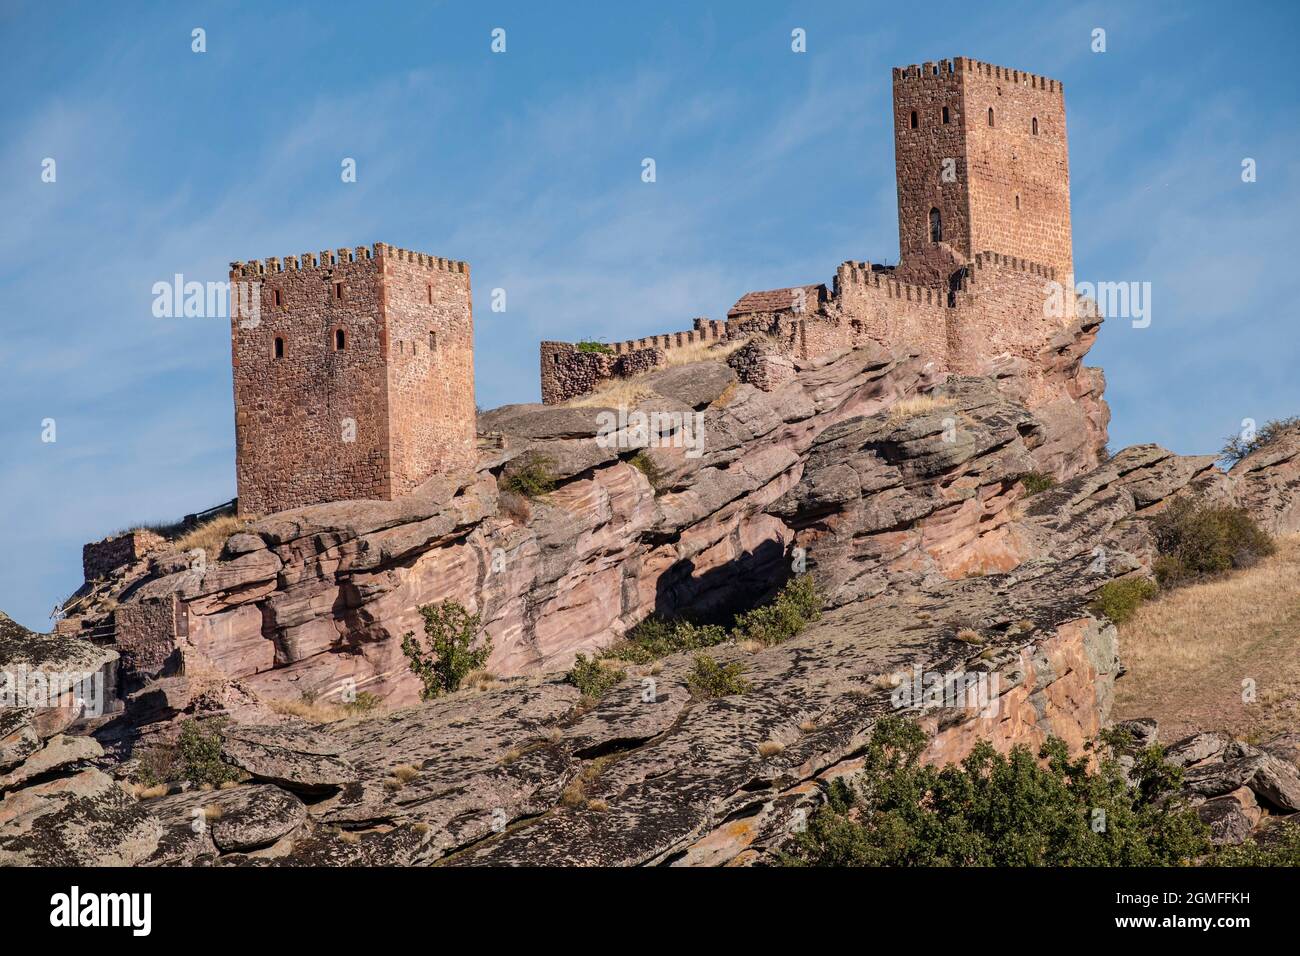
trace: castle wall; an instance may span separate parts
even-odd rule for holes
[[[604,381],[616,378],[624,378],[651,370],[665,363],[670,350],[719,341],[726,336],[730,324],[697,318],[693,330],[658,335],[608,344],[605,352],[579,350],[575,344],[555,341],[545,341],[540,344],[540,373],[543,404],[557,404],[591,391]]]
[[[150,551],[164,544],[166,539],[150,531],[138,529],[83,545],[83,569],[84,581],[91,582],[106,576],[116,569],[133,564],[141,559]]]
[[[474,399],[473,332],[469,268],[466,263],[418,254],[380,245],[381,303],[384,318],[391,481],[391,494],[405,494],[436,472],[471,464],[475,457],[476,409]]]
[[[974,374],[987,360],[1004,354],[1036,362],[1043,348],[1075,319],[1074,293],[1051,299],[1053,284],[1057,282],[1057,273],[1051,267],[994,253],[979,253],[972,261],[965,280],[950,350],[952,370],[965,374]],[[1049,309],[1049,301],[1062,307]]]
[[[889,348],[909,348],[942,360],[948,353],[948,331],[952,310],[947,307],[948,294],[941,289],[902,282],[872,270],[869,263],[846,262],[837,269],[832,313],[839,321],[845,345],[856,346],[870,340]]]
[[[244,264],[231,272],[231,282],[260,283],[260,317],[243,321],[232,307],[232,351],[236,416],[236,458],[240,514],[264,514],[322,501],[391,497],[388,454],[388,420],[378,264],[366,248],[314,254]],[[345,332],[345,349],[336,350],[333,337],[339,328]],[[283,357],[276,358],[275,339],[283,340]]]

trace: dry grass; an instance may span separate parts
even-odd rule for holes
[[[223,810],[219,804],[210,804],[203,808],[203,813],[204,817],[207,822],[214,822],[220,820],[223,815]]]
[[[889,416],[891,420],[899,421],[925,414],[950,407],[954,404],[952,399],[930,395],[918,395],[896,401],[889,409]]]
[[[365,710],[339,702],[321,700],[312,695],[306,693],[298,699],[267,699],[262,702],[272,711],[277,714],[296,717],[311,723],[322,724],[337,722],[363,713],[374,714],[382,713],[384,709],[382,703]]]
[[[1115,720],[1151,716],[1159,720],[1161,741],[1170,742],[1199,729],[1225,729],[1241,737],[1261,739],[1294,727],[1300,720],[1300,535],[1277,540],[1278,552],[1250,569],[1222,578],[1178,589],[1143,605],[1120,630],[1121,658],[1129,671],[1116,685]],[[1243,681],[1253,680],[1258,696],[1254,702],[1243,701]]]
[[[419,777],[420,773],[420,769],[412,765],[408,764],[399,766],[393,771],[393,776],[398,780],[404,784],[409,782]]]
[[[984,639],[982,635],[976,630],[969,628],[965,628],[958,631],[955,635],[955,639],[961,642],[969,644],[978,644],[983,643]]]
[[[272,699],[264,701],[268,708],[277,714],[297,717],[310,722],[322,724],[336,722],[351,715],[342,705],[317,700],[313,701],[304,699],[294,700],[278,700]]]
[[[785,745],[778,741],[774,740],[768,740],[758,744],[758,752],[760,756],[766,758],[774,756],[781,753],[785,749]]]
[[[137,799],[142,800],[152,799],[165,796],[170,792],[170,786],[167,784],[158,784],[151,786],[147,786],[139,783],[131,784],[131,792]]]
[[[505,686],[494,673],[484,670],[472,671],[465,677],[459,689],[463,691],[468,690],[482,692],[494,690]]]
[[[353,845],[361,843],[362,838],[357,832],[342,830],[338,832],[338,839],[342,842]]]
[[[596,812],[607,812],[609,808],[606,801],[597,799],[587,800],[586,809]]]
[[[818,726],[816,722],[811,720],[805,720],[798,725],[799,731],[804,734],[812,733],[818,729]]]
[[[225,515],[201,525],[172,542],[174,547],[182,552],[197,549],[202,549],[210,561],[217,559],[226,540],[252,522],[252,518],[229,515]]]
[[[633,406],[643,399],[653,394],[653,390],[644,382],[644,375],[621,379],[608,379],[601,383],[592,391],[569,400],[563,404],[569,407],[602,407]]]
[[[664,349],[665,362],[650,371],[625,378],[604,380],[592,391],[574,398],[562,404],[569,407],[602,407],[633,406],[643,399],[655,394],[646,382],[649,375],[668,368],[708,361],[724,362],[735,352],[758,336],[723,342],[701,342],[679,347]]]

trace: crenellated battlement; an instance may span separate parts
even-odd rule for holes
[[[726,336],[726,323],[705,318],[695,318],[693,329],[613,343],[606,345],[616,354],[623,354],[645,349],[667,349],[711,342],[720,340]]]
[[[400,261],[412,263],[428,270],[469,274],[469,266],[467,262],[430,255],[377,242],[371,247],[361,246],[286,256],[230,263],[231,276],[246,278],[281,273],[335,268],[344,264],[388,257]]]
[[[1056,94],[1063,94],[1063,85],[1060,81],[1044,76],[964,57],[956,57],[893,68],[893,80],[895,84],[916,82],[966,74],[979,75],[1007,83],[1023,85],[1028,88]]]
[[[948,296],[945,290],[898,280],[888,273],[874,268],[872,263],[866,261],[860,262],[850,260],[841,264],[837,269],[834,281],[835,296],[839,297],[846,291],[855,287],[869,287],[882,290],[887,297],[939,307],[949,306]]]

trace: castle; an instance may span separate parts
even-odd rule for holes
[[[1042,399],[1033,381],[1036,359],[1081,308],[1073,292],[1068,160],[1063,87],[1057,80],[960,57],[892,70],[900,262],[892,267],[849,260],[837,269],[831,289],[815,284],[745,294],[729,311],[725,322],[696,319],[691,330],[592,347],[560,342],[541,342],[540,359],[543,402],[556,404],[590,391],[603,381],[653,369],[675,348],[764,334],[769,344],[793,359],[804,359],[873,342],[895,349],[913,349],[934,361],[937,370],[965,374],[985,374],[993,364],[1024,369],[1030,381],[1026,401]]]
[[[896,267],[849,260],[837,269],[831,289],[815,284],[745,294],[723,321],[696,320],[691,330],[599,346],[546,341],[540,344],[542,400],[551,405],[589,392],[603,381],[655,369],[680,346],[762,337],[787,362],[872,343],[923,353],[942,371],[981,375],[994,365],[1024,369],[1029,384],[1025,400],[1035,403],[1034,361],[1075,316],[1069,204],[1068,154],[1062,84],[1054,80],[962,57],[892,70],[900,258]],[[473,463],[476,439],[469,269],[465,263],[380,245],[231,264],[230,282],[256,285],[256,317],[248,315],[247,296],[231,311],[239,509],[244,514],[273,512],[317,502],[402,496],[432,476]],[[1057,284],[1058,308],[1049,308],[1051,283]],[[761,373],[753,380],[767,387],[780,382]]]

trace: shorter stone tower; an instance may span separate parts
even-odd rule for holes
[[[476,454],[470,271],[467,264],[375,243],[372,250],[365,247],[232,264],[230,277],[239,513],[266,514],[314,503],[352,499],[391,499],[408,492],[433,475],[471,465]]]

